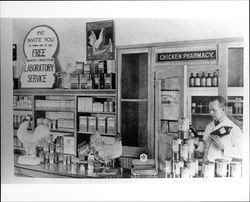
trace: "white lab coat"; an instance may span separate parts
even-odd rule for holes
[[[243,134],[240,128],[235,124],[227,117],[224,117],[218,125],[216,127],[213,121],[208,124],[205,130],[203,139],[205,144],[204,159],[205,160],[213,161],[214,162],[216,158],[230,158],[228,159],[237,158],[242,158],[242,144]],[[224,146],[224,152],[223,152],[217,147],[215,145],[211,139],[210,133],[223,126],[231,126],[232,128],[229,134],[222,137],[221,136],[221,140]]]

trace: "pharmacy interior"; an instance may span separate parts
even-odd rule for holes
[[[203,161],[203,156],[197,155],[195,151],[202,141],[206,126],[212,119],[209,109],[209,102],[216,96],[220,95],[227,99],[227,114],[242,130],[244,93],[243,84],[243,38],[239,37],[175,41],[153,41],[149,43],[136,43],[121,45],[116,45],[117,34],[123,34],[118,31],[120,20],[95,21],[77,20],[67,25],[59,20],[15,20],[13,28],[13,124],[15,176],[50,177],[100,178],[134,178],[138,177],[161,178],[237,177],[242,175],[242,159],[229,160],[225,158],[218,158],[215,162]]]

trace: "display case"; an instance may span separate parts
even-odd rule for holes
[[[151,158],[153,154],[153,140],[152,136],[153,132],[152,117],[153,119],[152,108],[152,83],[153,75],[150,66],[151,59],[150,58],[151,55],[148,48],[134,49],[118,49],[118,97],[118,112],[119,116],[118,123],[118,131],[120,131],[122,136],[123,152],[122,156],[127,162],[125,167],[131,168],[131,158],[139,158],[139,155],[144,152]]]

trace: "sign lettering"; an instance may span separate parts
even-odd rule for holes
[[[216,50],[207,50],[205,51],[194,51],[184,52],[162,53],[158,53],[157,56],[157,62],[164,62],[175,61],[192,60],[209,60],[216,59]]]
[[[57,49],[58,43],[58,39],[56,34],[54,30],[47,26],[37,26],[32,29],[27,35],[24,41],[24,51],[26,58],[26,64],[25,68],[22,73],[21,78],[21,87],[28,88],[51,88],[55,81],[54,72],[55,74],[55,63],[53,57]]]

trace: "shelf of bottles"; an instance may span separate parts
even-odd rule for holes
[[[211,99],[214,96],[192,96],[191,99],[191,114],[192,124],[194,128],[198,131],[199,135],[203,135],[202,134],[204,131],[207,124],[211,121],[212,121],[212,117],[210,116],[209,109],[209,103]]]
[[[243,96],[228,96],[227,109],[227,113],[234,121],[234,122],[242,128],[243,122]]]
[[[218,87],[219,70],[217,69],[216,71],[210,72],[204,72],[206,71],[198,72],[191,72],[189,78],[189,86],[190,88],[199,87]]]

